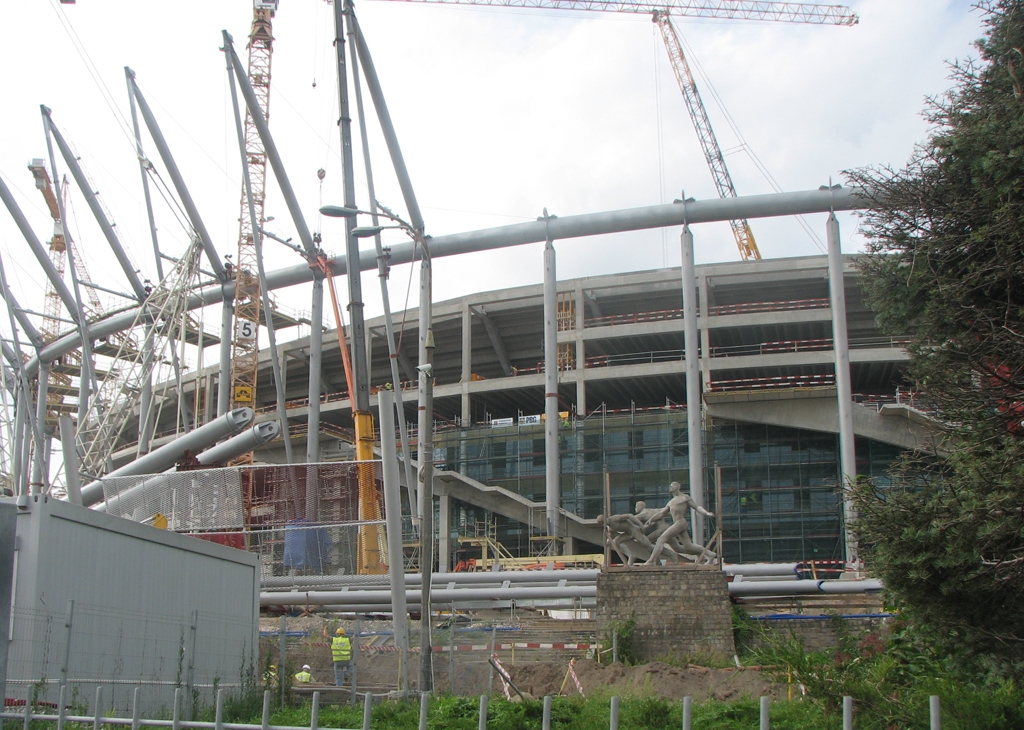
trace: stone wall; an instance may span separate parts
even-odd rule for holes
[[[884,639],[889,632],[885,617],[879,616],[862,616],[849,618],[838,615],[831,616],[756,617],[752,617],[755,630],[744,642],[743,650],[750,651],[772,642],[787,642],[791,637],[800,641],[806,651],[820,651],[838,648],[840,644],[840,637],[849,637],[860,643],[868,633]]]
[[[597,619],[598,633],[601,638],[610,638],[614,627],[634,618],[636,627],[632,635],[632,647],[637,660],[642,661],[712,655],[728,661],[735,653],[731,613],[726,576],[717,566],[658,566],[609,567],[602,569],[597,581]]]

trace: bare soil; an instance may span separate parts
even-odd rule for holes
[[[722,669],[691,666],[679,667],[658,662],[630,667],[621,664],[602,665],[593,660],[581,660],[576,663],[575,672],[585,693],[597,692],[679,699],[690,695],[695,701],[718,700],[732,700],[765,696],[782,699],[786,693],[786,686],[769,682],[757,669]],[[513,682],[519,690],[534,697],[558,694],[566,679],[567,663],[525,663],[507,667]],[[565,684],[564,694],[577,696],[578,692],[571,678]]]

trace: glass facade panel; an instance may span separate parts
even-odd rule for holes
[[[725,557],[728,562],[783,562],[843,558],[841,498],[838,489],[839,459],[837,435],[769,425],[715,421],[705,435],[705,480],[709,508],[722,518]],[[677,407],[625,414],[594,415],[585,420],[561,424],[559,432],[562,506],[590,520],[603,512],[603,471],[610,472],[613,513],[632,512],[638,499],[656,508],[667,503],[669,482],[678,480],[686,490],[689,484],[686,410]],[[544,426],[533,424],[437,433],[435,458],[448,469],[457,469],[483,484],[500,486],[541,504],[545,498]],[[899,447],[857,439],[857,471],[885,482],[887,468],[900,454]],[[529,529],[515,532],[510,521],[498,520],[499,532],[508,536],[512,552],[529,550]],[[715,463],[720,469],[722,484],[722,508],[715,504]],[[477,515],[483,511],[460,504],[457,509]]]

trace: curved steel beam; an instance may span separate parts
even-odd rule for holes
[[[748,218],[777,217],[867,208],[867,200],[856,188],[824,188],[817,190],[676,203],[563,217],[429,238],[431,258],[484,251],[546,241],[549,230],[552,239],[557,240],[631,231]],[[269,291],[312,281],[315,275],[306,263],[269,272],[263,284]],[[26,363],[26,374],[31,378],[37,371],[40,356],[49,362],[78,347],[81,341],[77,333],[71,333],[45,346],[38,355]],[[129,328],[135,320],[138,309],[134,308],[89,324],[89,333],[95,339]],[[188,308],[194,309],[222,302],[225,296],[234,296],[234,282],[207,286],[189,297]],[[392,246],[390,265],[412,263],[418,252],[411,241]],[[362,272],[377,269],[376,252],[372,249],[360,251],[359,267]],[[338,255],[328,260],[336,276],[347,272],[346,256]]]

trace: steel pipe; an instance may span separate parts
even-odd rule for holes
[[[255,425],[250,429],[198,454],[196,458],[201,465],[226,464],[233,459],[248,453],[278,437],[281,433],[280,423],[276,421],[266,421]]]
[[[106,474],[104,478],[150,474],[157,474],[171,467],[183,455],[186,450],[196,452],[228,436],[234,435],[251,424],[255,416],[251,408],[238,408],[190,432],[118,469]],[[103,502],[103,479],[93,482],[82,488],[82,504],[88,507]]]
[[[668,204],[564,217],[549,222],[552,238],[562,239],[683,225],[684,219],[692,224],[747,218],[775,217],[862,209],[868,206],[866,200],[857,189],[846,188],[838,190],[819,190],[686,202],[685,213],[681,204]],[[431,258],[498,249],[513,246],[545,241],[545,222],[531,222],[429,238]],[[309,282],[314,276],[308,265],[302,264],[268,273],[263,285],[272,290]],[[54,360],[79,346],[80,340],[78,333],[70,333],[44,347],[41,353],[26,363],[26,375],[35,376],[40,355],[44,360]],[[88,329],[92,337],[98,338],[129,328],[136,319],[137,309],[131,309],[92,323]],[[189,297],[188,308],[193,309],[221,302],[226,294],[233,296],[234,282],[207,286]],[[410,263],[418,256],[418,249],[412,241],[391,246],[390,265]],[[368,249],[360,252],[359,266],[361,271],[377,269],[376,252]],[[345,256],[336,256],[327,260],[336,276],[348,272]]]
[[[432,590],[430,596],[431,605],[443,606],[460,601],[525,600],[546,598],[555,599],[568,599],[584,597],[596,597],[596,586],[478,588],[446,589]],[[316,605],[376,604],[390,606],[391,590],[360,590],[353,591],[279,592],[260,592],[260,606],[293,605]],[[421,590],[406,589],[406,604],[421,604]]]

